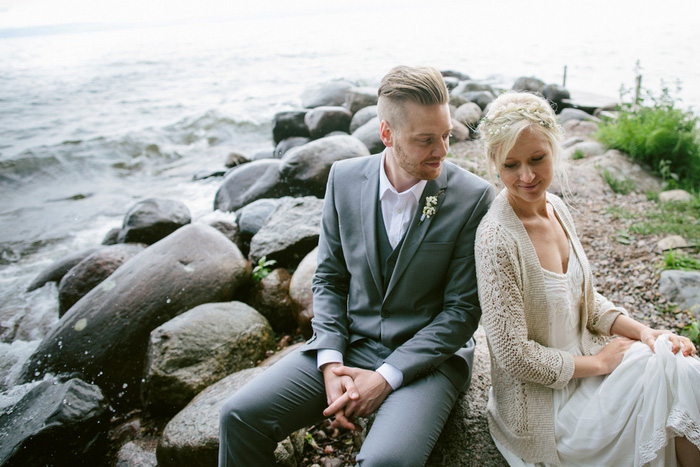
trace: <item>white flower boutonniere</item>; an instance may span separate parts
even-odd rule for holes
[[[438,197],[446,190],[442,189],[433,196],[427,196],[425,202],[419,222],[419,225],[423,223],[427,219],[436,214],[436,209]]]

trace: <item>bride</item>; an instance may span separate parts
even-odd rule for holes
[[[495,99],[480,127],[491,171],[495,171],[505,187],[479,225],[475,250],[482,319],[491,353],[492,382],[487,413],[492,438],[510,465],[637,466],[700,465],[700,360],[691,341],[666,331],[655,330],[628,317],[627,310],[617,307],[594,290],[590,266],[577,236],[571,215],[561,198],[546,192],[557,170],[562,132],[547,101],[533,94],[508,92]]]

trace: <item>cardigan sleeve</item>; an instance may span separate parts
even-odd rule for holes
[[[482,309],[482,322],[486,332],[493,358],[504,371],[522,381],[536,383],[555,389],[563,388],[572,379],[574,368],[574,360],[571,353],[546,346],[528,338],[526,301],[523,291],[523,281],[516,239],[490,217],[482,222],[478,232],[475,248],[479,297]],[[529,305],[546,307],[546,303]]]

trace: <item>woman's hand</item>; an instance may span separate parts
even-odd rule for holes
[[[637,341],[624,337],[617,337],[619,338],[612,339],[596,356],[600,366],[600,370],[602,375],[610,374],[621,362],[624,356],[624,353]]]
[[[669,334],[669,340],[672,345],[672,352],[675,354],[681,350],[681,345],[682,343],[683,356],[694,356],[697,351],[694,345],[690,339],[686,337],[676,335],[667,330],[655,330],[647,327],[641,332],[640,339],[641,341],[646,344],[654,351],[654,343],[659,336],[663,334]]]

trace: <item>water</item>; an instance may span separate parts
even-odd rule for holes
[[[53,261],[73,251],[97,245],[111,228],[118,227],[129,206],[146,197],[174,198],[186,203],[195,219],[211,211],[219,179],[193,181],[193,175],[222,169],[227,154],[233,150],[248,154],[272,147],[270,123],[274,113],[300,106],[300,94],[307,85],[341,77],[371,87],[395,64],[424,64],[465,72],[478,80],[507,85],[520,75],[536,76],[549,83],[561,83],[565,64],[568,68],[567,87],[574,93],[592,93],[616,99],[621,85],[632,86],[636,62],[640,59],[645,85],[658,91],[662,79],[672,84],[679,79],[684,87],[679,95],[685,105],[700,109],[700,63],[700,35],[696,28],[697,7],[692,0],[676,1],[668,11],[649,1],[581,2],[574,6],[555,1],[531,2],[507,1],[474,3],[462,0],[415,1],[411,2],[358,0],[351,5],[328,5],[320,0],[297,5],[263,0],[255,4],[211,0],[195,2],[99,3],[108,10],[103,19],[89,2],[70,12],[71,1],[56,9],[51,2],[22,4],[27,17],[52,16],[55,22],[135,21],[127,27],[113,23],[96,27],[69,27],[59,34],[30,35],[33,31],[10,29],[12,9],[0,10],[0,334],[0,389],[10,386],[18,367],[57,319],[57,293],[54,283],[30,293],[24,291],[33,278]]]

